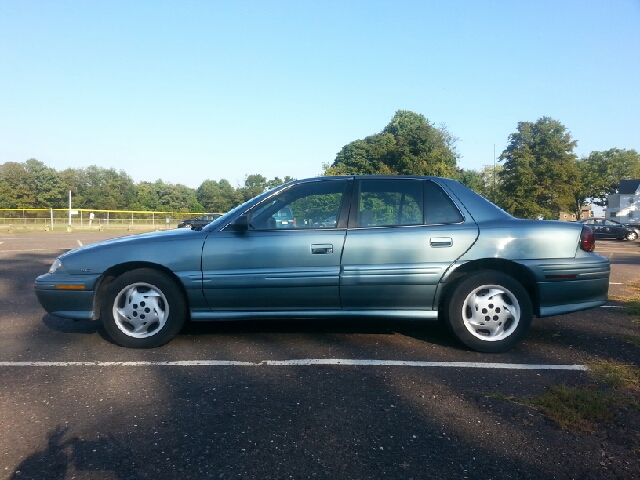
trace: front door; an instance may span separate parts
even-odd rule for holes
[[[249,231],[237,232],[228,229],[212,233],[205,242],[202,259],[203,291],[210,308],[215,311],[340,310],[339,276],[340,261],[346,233],[344,221],[327,227],[322,221],[333,216],[340,218],[348,182],[343,179],[322,179],[294,185],[267,198],[246,212],[249,218]]]

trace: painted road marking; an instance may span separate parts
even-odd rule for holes
[[[304,366],[327,365],[370,366],[397,366],[420,367],[441,367],[464,368],[523,370],[562,370],[587,371],[588,367],[584,365],[551,365],[529,364],[493,363],[471,362],[435,362],[413,361],[378,360],[338,359],[324,359],[268,360],[257,362],[250,362],[219,360],[155,361],[125,361],[119,362],[95,361],[63,362],[59,361],[51,362],[42,361],[28,362],[0,362],[0,367],[127,367],[150,366]]]
[[[40,251],[55,251],[55,249],[47,249],[41,248],[38,248],[34,249],[30,249],[10,250],[0,250],[0,253],[9,252],[21,252]]]
[[[83,243],[79,240],[77,240],[77,244],[80,246],[83,246]]]

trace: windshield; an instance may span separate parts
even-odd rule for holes
[[[228,223],[235,216],[239,213],[249,208],[250,205],[260,200],[269,196],[276,190],[282,186],[278,186],[267,191],[237,206],[221,216],[202,228],[204,230],[214,230],[219,226]]]

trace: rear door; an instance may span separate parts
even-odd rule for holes
[[[467,221],[447,194],[435,182],[416,179],[360,179],[355,182],[349,225],[343,254],[341,274],[341,296],[343,309],[388,310],[433,310],[433,302],[437,286],[446,269],[470,247],[477,238],[478,228],[474,222]]]

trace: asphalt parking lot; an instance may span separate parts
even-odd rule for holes
[[[504,399],[540,394],[553,384],[586,385],[593,383],[584,367],[593,360],[611,360],[640,366],[640,347],[626,339],[640,335],[640,325],[622,312],[615,300],[606,307],[559,317],[536,319],[527,339],[509,353],[493,355],[467,351],[439,324],[373,320],[223,322],[191,325],[172,342],[158,349],[144,351],[119,348],[107,340],[98,322],[75,322],[46,315],[37,302],[32,288],[34,277],[46,271],[55,257],[65,250],[106,238],[113,233],[0,233],[0,479],[169,479],[180,478],[313,479],[538,478],[640,478],[640,417],[623,410],[592,434],[563,430],[534,409]],[[640,242],[597,241],[597,251],[612,260],[611,295],[624,296],[629,284],[640,279]]]

